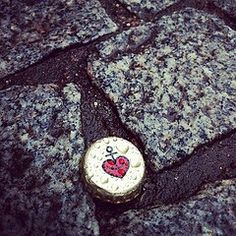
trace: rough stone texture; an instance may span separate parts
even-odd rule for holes
[[[107,60],[107,56],[108,58],[116,56],[116,54],[138,50],[149,40],[152,34],[152,30],[155,26],[154,24],[148,23],[146,24],[135,27],[132,27],[132,28],[126,31],[124,31],[116,36],[111,38],[110,40],[104,41],[97,45],[98,50],[99,48],[100,55],[103,59]]]
[[[0,16],[0,78],[17,70],[25,67],[35,62],[52,51],[54,49],[63,48],[76,43],[85,43],[98,37],[115,31],[118,27],[108,17],[98,0],[92,0],[88,1],[84,0],[66,0],[54,1],[50,0],[44,1],[14,1],[1,1],[0,6],[1,11]]]
[[[105,207],[101,212],[97,201],[96,215],[100,221],[100,230],[94,213],[96,208],[80,182],[79,161],[84,151],[84,146],[96,137],[111,134],[117,134],[123,137],[131,137],[117,117],[111,104],[99,90],[91,85],[86,76],[79,82],[82,73],[86,74],[86,59],[75,50],[67,49],[43,62],[30,68],[25,74],[28,79],[16,81],[20,73],[13,80],[6,78],[6,85],[11,86],[16,83],[26,83],[38,84],[44,76],[44,83],[58,83],[59,86],[53,84],[33,86],[14,86],[0,92],[0,235],[99,235],[99,231],[104,232],[103,226],[109,229],[109,235],[174,235],[236,235],[235,198],[236,194],[235,179],[206,186],[207,190],[189,200],[174,205],[157,207],[157,204],[172,202],[192,196],[204,182],[235,176],[235,168],[233,138],[225,145],[223,141],[219,143],[224,146],[219,152],[220,145],[211,147],[211,151],[203,150],[203,155],[193,156],[182,164],[151,176],[146,182],[138,205]],[[100,55],[91,57],[91,66],[89,70],[94,76],[94,81],[108,93],[117,106],[123,122],[140,136],[146,146],[147,157],[152,160],[157,170],[173,163],[183,157],[185,153],[191,153],[196,146],[236,127],[236,50],[236,34],[220,20],[213,16],[200,11],[189,9],[166,16],[155,22],[153,15],[160,12],[159,16],[166,13],[161,11],[178,2],[182,2],[212,12],[210,1],[196,1],[166,0],[162,1],[144,0],[121,0],[124,5],[104,0],[103,4],[110,16],[121,26],[134,26],[140,22],[127,11],[118,17],[113,16],[115,12],[121,12],[127,5],[131,11],[152,21],[132,28],[98,45]],[[33,0],[1,0],[0,5],[0,78],[28,66],[58,48],[63,48],[76,43],[85,44],[105,34],[116,31],[117,27],[107,15],[98,0],[41,1]],[[218,6],[228,12],[231,16],[235,16],[235,1],[224,1],[212,0]],[[131,210],[116,218],[114,218],[130,206],[153,206],[142,210]],[[73,84],[69,84],[62,88],[62,84],[72,79],[81,85],[82,90]],[[92,135],[82,137],[81,130],[82,120],[84,130]],[[108,225],[102,225],[107,222],[109,214],[113,216]],[[221,12],[222,19],[232,18]],[[81,116],[81,99],[84,114]],[[90,45],[84,45],[84,50],[89,49]],[[213,7],[212,13],[219,11]],[[230,151],[224,153],[224,147]]]
[[[160,1],[152,0],[119,0],[123,3],[128,5],[126,6],[130,9],[129,10],[141,16],[142,17],[144,13],[148,14],[147,13],[151,14],[156,13],[179,1],[181,0],[158,0]]]
[[[236,79],[236,33],[228,27],[219,19],[203,12],[188,8],[188,9],[161,18],[156,24],[156,35],[151,44],[138,53],[119,53],[109,59],[109,51],[113,54],[121,48],[120,36],[128,37],[125,33],[109,40],[99,45],[101,57],[97,59],[91,59],[91,69],[96,83],[106,91],[116,104],[122,120],[140,135],[147,148],[147,153],[157,169],[167,166],[178,160],[185,154],[190,154],[196,146],[209,140],[236,127]]]
[[[139,235],[186,235],[235,235],[236,231],[236,204],[235,200],[236,194],[236,179],[232,180],[228,180],[216,183],[213,185],[206,186],[207,190],[202,191],[201,193],[184,202],[175,205],[163,206],[163,207],[140,210],[131,210],[123,214],[117,219],[111,219],[110,223],[113,230],[111,235],[124,235],[128,236]]]
[[[160,1],[152,0],[119,0],[127,6],[130,11],[135,13],[139,15],[140,17],[144,17],[150,15],[155,14],[163,10],[176,3],[181,2],[179,3],[184,2],[183,0],[158,0]],[[236,0],[199,0],[199,4],[206,2],[205,3],[209,2],[210,4],[212,3],[221,9],[225,11],[230,14],[230,15],[235,17],[236,15]],[[192,4],[194,5],[197,1],[193,0],[186,1],[187,4]]]
[[[22,87],[18,86],[14,86],[6,90],[0,91],[0,193],[0,227],[1,235],[77,235],[79,231],[81,235],[99,235],[98,224],[94,216],[94,204],[84,191],[80,181],[79,172],[79,161],[81,156],[84,151],[84,142],[80,131],[81,127],[80,116],[80,93],[75,85],[71,84],[66,85],[62,91],[55,85],[50,85],[28,86]]]
[[[212,0],[212,1],[214,4],[227,12],[232,16],[236,17],[236,0]]]

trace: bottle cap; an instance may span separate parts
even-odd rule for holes
[[[115,203],[122,203],[130,201],[140,193],[145,171],[145,165],[143,157],[141,153],[135,145],[125,139],[117,137],[107,137],[97,141],[90,146],[82,160],[81,164],[83,177],[88,190],[96,197],[108,202]]]

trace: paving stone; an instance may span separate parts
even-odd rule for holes
[[[0,231],[5,235],[77,235],[79,231],[81,235],[98,235],[99,231],[98,224],[94,215],[94,204],[84,191],[80,181],[79,168],[79,161],[84,151],[84,141],[80,131],[81,127],[80,114],[80,92],[74,84],[67,84],[62,91],[55,85],[49,83],[48,85],[30,86],[14,86],[6,90],[0,91],[0,154],[1,158],[0,163],[0,206],[1,210],[0,217]]]
[[[149,209],[139,210],[130,210],[124,213],[119,218],[113,219],[115,218],[110,219],[111,228],[113,229],[111,234],[116,236],[121,235],[125,235],[129,236],[134,235],[142,235],[146,236],[151,235],[217,235],[235,235],[236,231],[236,210],[235,212],[236,203],[235,199],[236,193],[236,179],[232,180],[227,180],[206,186],[206,190],[202,191],[198,195],[191,198],[188,201],[173,205],[158,207],[153,207]]]
[[[153,41],[133,53],[120,53],[119,48],[126,47],[128,34],[123,33],[99,45],[100,57],[90,59],[91,63],[91,72],[96,83],[109,95],[116,105],[122,121],[138,134],[146,145],[146,152],[156,169],[160,169],[177,161],[193,151],[195,147],[231,130],[236,127],[236,85],[235,81],[236,75],[236,33],[215,16],[194,9],[188,8],[182,11],[176,12],[169,16],[165,16],[155,23]],[[150,33],[147,29],[139,38],[149,37]],[[135,33],[138,29],[134,27],[134,31],[130,35],[136,39]],[[124,46],[120,45],[122,35],[124,38]]]
[[[125,4],[130,11],[137,14],[141,17],[149,16],[153,14],[155,14],[165,9],[174,4],[179,2],[181,3],[186,2],[187,5],[192,4],[192,5],[197,4],[204,4],[204,1],[207,5],[207,3],[212,4],[212,3],[221,9],[224,10],[234,17],[236,16],[236,0],[203,0],[196,2],[198,1],[191,0],[187,1],[179,0],[162,0],[158,1],[152,0],[120,0],[121,2]]]
[[[0,78],[12,73],[37,61],[55,49],[63,48],[76,43],[85,43],[106,34],[113,32],[117,30],[117,26],[108,16],[105,11],[101,6],[98,0],[92,0],[88,1],[84,0],[66,0],[54,1],[50,0],[44,1],[1,1],[0,6],[1,10],[0,25]]]
[[[121,53],[137,50],[149,40],[152,34],[153,30],[152,30],[155,26],[155,25],[151,23],[147,23],[136,27],[132,27],[132,28],[126,31],[124,31],[116,36],[111,38],[110,40],[104,41],[97,45],[98,50],[99,48],[100,56],[104,59],[106,59],[110,57],[114,57],[116,54]]]
[[[119,0],[123,3],[126,4],[129,10],[137,14],[142,17],[145,14],[151,14],[156,13],[162,10],[175,3],[181,1],[179,0],[158,0],[160,1],[152,0]]]

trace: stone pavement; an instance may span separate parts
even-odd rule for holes
[[[164,0],[160,1],[148,0],[97,0],[43,1],[27,0],[15,1],[3,0],[0,4],[0,198],[0,235],[112,235],[236,235],[236,59],[236,0],[198,0]],[[85,150],[93,141],[109,135],[114,135],[128,139],[137,145],[144,155],[147,166],[147,176],[141,195],[132,202],[117,206],[91,198],[82,183],[80,175],[79,162]]]

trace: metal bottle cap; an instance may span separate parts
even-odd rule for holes
[[[144,177],[145,171],[145,165],[143,157],[140,151],[130,142],[124,139],[116,137],[108,137],[99,140],[92,144],[81,161],[84,181],[89,191],[96,197],[108,202],[117,203],[122,203],[130,201],[139,194]]]

